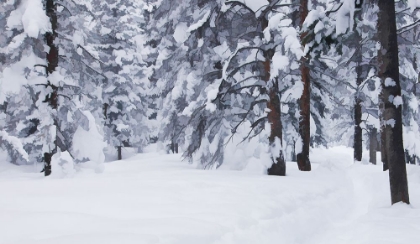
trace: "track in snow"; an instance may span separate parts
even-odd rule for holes
[[[44,178],[29,168],[4,167],[0,172],[0,244],[25,243],[55,244],[60,243],[99,243],[103,244],[112,243],[225,244],[229,243],[252,244],[259,243],[263,244],[280,243],[291,244],[382,243],[420,243],[420,213],[416,206],[419,201],[420,171],[417,167],[410,167],[409,176],[412,206],[388,206],[389,197],[386,173],[380,172],[380,166],[350,165],[347,149],[337,148],[333,150],[313,150],[314,172],[299,172],[294,163],[288,163],[288,177],[273,177],[236,171],[208,171],[198,170],[183,162],[175,155],[142,154],[123,161],[106,164],[105,171],[100,174],[87,171],[79,173],[73,178],[64,179]]]

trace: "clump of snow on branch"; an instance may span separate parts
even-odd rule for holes
[[[342,6],[337,10],[336,25],[336,33],[339,34],[343,34],[353,27],[354,20],[355,2],[354,0],[342,0]]]
[[[396,84],[396,82],[391,78],[386,78],[384,82],[384,84],[386,87],[395,86]]]
[[[12,136],[11,136],[5,131],[1,130],[0,133],[0,142],[7,144],[10,148],[12,150],[18,153],[24,160],[29,161],[29,157],[28,153],[24,150],[22,143],[19,138]]]
[[[50,24],[48,16],[46,16],[45,11],[41,0],[23,0],[17,9],[12,12],[9,17],[7,23],[8,28],[12,29],[15,28],[19,29],[23,28],[24,31],[29,37],[36,38],[40,35],[50,30]]]

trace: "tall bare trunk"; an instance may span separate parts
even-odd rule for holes
[[[362,161],[363,145],[362,128],[359,126],[362,122],[362,101],[360,97],[360,87],[363,81],[362,53],[362,43],[361,45],[362,39],[361,34],[357,28],[358,23],[362,20],[362,12],[363,0],[355,0],[356,6],[356,10],[354,16],[354,37],[352,41],[354,42],[356,50],[355,56],[356,62],[356,84],[358,89],[355,95],[354,118],[354,142],[353,146],[354,152],[354,161]]]
[[[380,63],[379,72],[378,76],[381,80],[381,84],[382,90],[380,95],[381,125],[381,134],[383,142],[384,164],[388,165],[389,169],[389,174],[392,204],[399,202],[409,203],[409,198],[405,158],[403,145],[402,126],[402,107],[398,103],[401,98],[401,90],[399,76],[398,46],[396,29],[395,6],[394,1],[388,0],[380,0],[378,3],[379,10],[378,23],[378,37],[381,48],[378,53],[378,59]]]
[[[299,132],[300,138],[302,142],[302,147],[300,151],[297,155],[297,160],[298,168],[302,171],[311,171],[311,166],[309,158],[310,136],[310,76],[309,61],[309,57],[302,57],[301,62],[301,73],[303,85],[303,92],[299,100],[300,115],[299,126]],[[308,0],[300,0],[300,7],[299,11],[300,17],[300,27],[302,28],[304,22],[308,14]],[[308,33],[301,33],[300,37],[302,46],[306,45],[304,40],[307,34]]]

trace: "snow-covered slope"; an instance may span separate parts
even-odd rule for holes
[[[382,172],[380,166],[353,164],[351,150],[339,147],[331,150],[317,149],[312,152],[313,172],[299,172],[294,163],[288,163],[288,177],[267,176],[249,172],[220,170],[216,171],[198,170],[180,160],[178,155],[141,154],[123,161],[106,164],[104,172],[98,174],[87,169],[70,178],[61,179],[47,178],[35,173],[32,167],[18,167],[1,163],[0,172],[0,244],[20,243],[25,244],[37,243],[48,244],[66,243],[91,244],[125,243],[146,244],[226,244],[230,243],[251,244],[291,244],[295,243],[318,244],[356,244],[360,243],[373,244],[420,243],[420,167],[408,167],[411,199],[412,205],[390,205],[389,188],[387,172]]]

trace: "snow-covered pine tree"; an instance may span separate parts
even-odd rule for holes
[[[57,113],[58,118],[57,131],[60,139],[58,145],[61,152],[67,151],[74,162],[79,163],[88,161],[95,162],[91,165],[99,171],[105,158],[103,152],[104,145],[102,107],[102,89],[105,78],[102,73],[101,64],[98,54],[94,48],[97,43],[101,41],[100,36],[96,32],[96,27],[101,24],[95,17],[92,11],[93,8],[90,2],[77,3],[73,1],[61,0],[57,2],[58,23],[56,43],[59,49],[59,56],[60,60],[58,69],[61,76],[60,81],[60,89],[59,93],[60,101],[60,107]],[[90,146],[88,150],[88,145],[95,145],[94,147]]]
[[[291,63],[298,67],[294,60],[302,54],[300,45],[295,46],[297,39],[297,33],[291,26],[291,21],[288,15],[289,9],[280,9],[291,4],[282,5],[280,1],[269,1],[253,6],[240,1],[227,1],[215,24],[219,31],[220,45],[213,49],[223,58],[221,62],[223,69],[221,82],[217,90],[213,89],[216,95],[215,104],[222,104],[224,109],[224,116],[233,128],[227,134],[231,139],[238,138],[246,144],[254,145],[252,141],[260,145],[257,149],[260,155],[268,151],[270,163],[267,162],[268,174],[285,175],[285,168],[282,141],[281,96],[281,90],[293,85],[293,80],[289,68],[285,63]],[[238,33],[234,32],[243,29],[248,30],[244,33]],[[286,48],[282,48],[282,43],[287,43]],[[268,134],[263,131],[269,126]]]
[[[9,143],[9,154],[13,162],[18,163],[33,161],[39,161],[43,158],[41,152],[43,144],[51,144],[51,140],[46,139],[52,136],[48,131],[47,134],[40,133],[40,127],[51,123],[49,114],[46,119],[41,121],[42,116],[36,116],[40,111],[39,106],[43,106],[37,102],[38,89],[40,84],[46,84],[47,81],[44,75],[47,64],[43,34],[47,31],[51,30],[51,26],[47,17],[41,0],[30,1],[26,0],[16,2],[9,1],[1,5],[2,17],[0,23],[5,31],[0,40],[0,54],[2,62],[0,70],[1,96],[0,100],[3,105],[3,110],[5,118],[2,130],[9,135],[3,135],[3,140],[10,138],[19,138],[21,143],[14,139],[15,143]],[[24,150],[30,153],[28,157],[24,158]],[[18,144],[22,145],[23,150],[18,150]],[[22,152],[17,156],[13,151]]]
[[[346,132],[339,133],[340,137],[346,133],[351,117],[356,125],[352,137],[357,160],[361,160],[363,128],[366,130],[374,127],[377,116],[377,108],[370,108],[376,104],[376,95],[371,93],[375,91],[375,81],[374,76],[368,76],[374,72],[372,68],[376,50],[373,38],[375,21],[374,9],[363,7],[364,3],[360,1],[317,1],[317,5],[313,6],[305,22],[304,28],[309,33],[307,37],[308,41],[306,50],[311,58],[310,64],[312,80],[311,105],[311,112],[316,130],[314,142],[322,143],[324,136],[329,133],[321,129],[327,124],[324,112],[335,111],[330,115]],[[347,99],[352,93],[355,99]]]
[[[404,105],[402,109],[403,117],[404,144],[407,163],[416,164],[420,154],[420,137],[418,117],[418,111],[419,93],[418,88],[419,73],[420,71],[418,63],[420,52],[419,48],[412,48],[419,44],[420,30],[420,19],[417,17],[420,12],[420,4],[416,4],[415,1],[401,1],[396,4],[396,13],[398,32],[399,55],[401,84],[403,103]]]
[[[219,145],[224,142],[224,137],[214,137],[217,133],[224,134],[218,128],[224,124],[219,123],[223,116],[218,116],[210,109],[205,109],[206,103],[210,103],[215,98],[209,98],[208,87],[218,87],[217,79],[221,78],[221,59],[213,50],[218,41],[216,37],[217,33],[214,22],[220,7],[219,3],[212,1],[191,1],[187,3],[175,3],[171,1],[164,1],[154,7],[153,16],[154,22],[147,26],[149,35],[147,43],[149,48],[145,59],[149,63],[150,75],[154,89],[155,102],[158,108],[157,119],[160,123],[159,139],[175,152],[178,143],[185,151],[184,156],[191,158],[194,153],[201,163],[200,167],[207,168],[215,166],[220,166],[223,147]],[[216,143],[217,152],[210,153],[207,146],[199,147],[207,143]],[[210,133],[206,128],[212,128]],[[213,122],[218,125],[214,127]],[[173,12],[168,12],[170,8]],[[213,135],[205,135],[209,133]]]
[[[103,140],[101,132],[97,130],[98,116],[91,116],[95,110],[102,112],[96,105],[101,98],[100,87],[98,83],[98,72],[94,69],[95,65],[94,55],[88,52],[89,48],[86,44],[86,39],[92,38],[89,27],[92,22],[91,15],[85,5],[77,4],[71,1],[19,1],[14,4],[3,6],[9,10],[3,23],[8,31],[8,36],[2,42],[3,54],[8,57],[10,68],[14,69],[15,74],[22,74],[21,82],[15,84],[26,89],[20,89],[19,97],[7,95],[7,104],[14,106],[19,105],[19,109],[10,110],[10,116],[6,112],[9,134],[19,137],[32,162],[43,158],[47,161],[44,170],[47,175],[51,172],[51,160],[56,152],[67,151],[73,156],[76,161],[104,161],[100,156],[102,149],[96,150],[92,148],[81,154],[80,149],[85,147],[80,142],[86,139],[80,137],[79,128],[92,132],[91,139],[96,145],[100,145]],[[44,37],[39,34],[47,32]],[[8,73],[6,69],[2,76]],[[49,46],[48,52],[44,51]],[[6,89],[2,90],[8,93]]]
[[[103,88],[103,113],[105,124],[105,129],[106,139],[109,144],[117,149],[117,158],[122,160],[122,147],[136,147],[140,149],[148,142],[148,135],[146,110],[147,108],[142,97],[146,95],[147,83],[142,71],[142,62],[140,54],[141,40],[140,38],[142,31],[143,20],[142,15],[143,3],[134,1],[95,1],[91,3],[97,7],[92,10],[93,15],[97,18],[98,24],[96,28],[100,41],[96,43],[94,49],[101,63],[101,70],[105,77]]]

